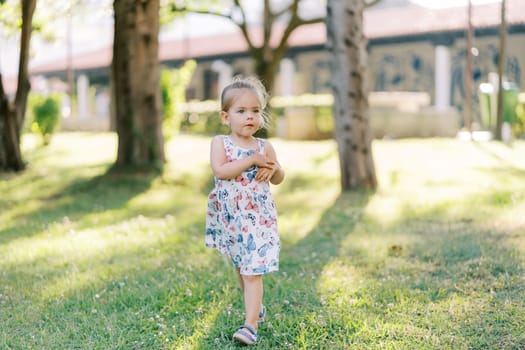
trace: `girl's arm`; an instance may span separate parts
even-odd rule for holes
[[[270,142],[266,141],[265,152],[269,160],[267,167],[259,169],[259,170],[255,179],[258,181],[268,181],[275,185],[280,184],[284,179],[285,175],[284,171],[277,160],[276,152]]]
[[[238,176],[245,170],[255,165],[262,167],[267,167],[269,159],[264,155],[257,153],[245,158],[229,162],[224,149],[223,136],[216,136],[211,140],[210,159],[211,166],[214,176],[222,180],[232,179]]]

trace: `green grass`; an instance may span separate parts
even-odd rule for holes
[[[283,243],[280,272],[265,277],[265,301],[269,318],[261,328],[258,349],[524,349],[525,338],[525,143],[519,141],[510,147],[497,143],[475,143],[441,139],[376,141],[373,146],[380,188],[375,192],[339,193],[337,152],[333,142],[291,142],[272,140],[288,175],[283,185],[273,187],[280,216],[280,231]],[[116,153],[116,137],[111,134],[57,134],[48,148],[38,148],[33,137],[24,138],[24,153],[30,167],[22,174],[0,174],[0,349],[236,349],[230,337],[243,320],[242,301],[233,267],[215,251],[204,247],[204,214],[211,178],[208,162],[209,138],[180,136],[167,146],[168,162],[162,174],[108,172]]]

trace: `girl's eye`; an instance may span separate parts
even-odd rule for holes
[[[245,110],[244,109],[240,109],[239,111],[238,109],[238,113],[244,113]]]

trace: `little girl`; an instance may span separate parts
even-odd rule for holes
[[[257,343],[257,329],[259,324],[264,321],[265,308],[262,303],[263,293],[263,275],[278,270],[280,245],[280,241],[277,229],[277,215],[269,184],[278,184],[282,182],[285,174],[278,162],[274,149],[268,141],[253,136],[256,131],[266,126],[267,117],[264,113],[267,101],[267,94],[261,82],[254,78],[237,78],[223,90],[221,97],[221,110],[220,115],[222,122],[230,127],[231,134],[215,136],[211,141],[210,160],[215,182],[215,186],[209,195],[206,222],[206,246],[216,248],[220,252],[230,258],[237,270],[241,288],[243,292],[246,316],[244,324],[234,333],[233,339],[247,345],[251,345]]]

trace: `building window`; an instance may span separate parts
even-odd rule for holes
[[[204,84],[204,100],[209,100],[218,98],[218,73],[209,69],[208,69],[204,71],[204,80],[203,78]]]
[[[328,61],[324,60],[319,60],[314,63],[313,68],[311,79],[312,91],[314,94],[329,93],[331,92],[330,85],[330,74],[329,65]]]

